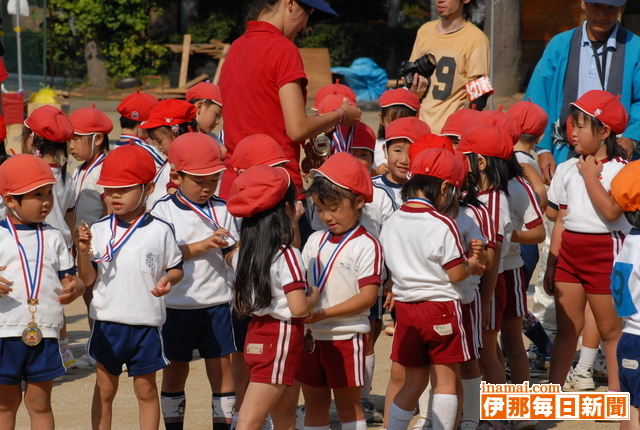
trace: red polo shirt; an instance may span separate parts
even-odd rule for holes
[[[226,163],[228,169],[224,173],[219,195],[223,198],[227,199],[230,186],[235,176],[228,163],[238,142],[247,136],[260,133],[269,135],[280,144],[286,157],[291,161],[284,165],[300,192],[302,188],[299,164],[300,154],[300,142],[293,142],[286,134],[284,119],[279,97],[279,89],[286,84],[301,78],[304,99],[306,103],[306,90],[307,80],[298,48],[274,26],[264,21],[250,21],[246,33],[232,44],[222,68],[219,84],[224,102],[224,143],[227,150]]]

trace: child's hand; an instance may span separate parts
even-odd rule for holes
[[[478,257],[479,256],[474,255],[467,260],[467,261],[469,265],[470,271],[471,274],[476,275],[482,275],[485,270],[486,270],[486,266],[485,265],[480,263]]]
[[[547,266],[544,277],[543,282],[543,286],[546,293],[551,296],[554,296],[555,284],[554,279],[556,268],[555,266]]]
[[[67,273],[64,280],[63,285],[66,284],[62,290],[62,294],[58,296],[58,302],[64,305],[69,304],[79,297],[83,295],[85,291],[85,285],[83,281],[77,276],[73,276]]]
[[[579,160],[577,164],[577,167],[581,174],[583,178],[588,177],[594,177],[598,178],[603,170],[603,163],[596,161],[595,156],[591,155],[579,157]]]
[[[297,200],[295,204],[295,217],[294,222],[297,223],[300,218],[304,215],[305,211],[304,205],[302,201],[298,200]]]
[[[227,229],[220,228],[213,233],[213,235],[201,241],[202,251],[205,252],[215,248],[224,248],[229,246],[229,243],[223,238],[229,237],[229,233]]]
[[[390,172],[390,170],[387,163],[383,163],[378,166],[374,168],[372,168],[373,175],[371,176],[376,176],[386,174]]]
[[[468,249],[468,255],[471,256],[475,256],[479,258],[482,254],[485,248],[484,244],[481,240],[477,239],[471,239]]]
[[[167,294],[171,291],[171,287],[172,287],[171,283],[167,276],[163,276],[159,281],[155,288],[150,292],[156,297],[161,297]]]
[[[89,228],[86,224],[82,224],[76,228],[73,237],[73,242],[75,246],[79,253],[86,253],[90,252],[91,248],[91,232]]]
[[[12,290],[11,285],[13,285],[13,281],[10,281],[3,277],[0,277],[0,298],[4,295],[8,295]],[[0,266],[0,271],[6,270],[6,266]]]
[[[320,310],[310,313],[305,319],[305,324],[312,324],[321,321],[325,319],[325,316],[324,309],[320,309]]]
[[[389,311],[390,312],[394,309],[395,305],[395,295],[389,290],[390,291],[386,292],[385,302],[383,303],[383,307]]]

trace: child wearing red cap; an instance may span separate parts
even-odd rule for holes
[[[185,97],[187,101],[196,107],[196,119],[198,127],[198,131],[208,134],[212,133],[218,124],[222,114],[223,103],[220,88],[215,84],[208,82],[201,82],[188,90]]]
[[[296,189],[285,170],[264,165],[256,165],[250,167],[233,182],[227,207],[231,214],[242,219],[239,249],[226,255],[226,259],[235,268],[234,309],[243,317],[251,316],[244,349],[244,356],[250,371],[250,380],[239,415],[238,428],[260,430],[270,412],[275,428],[294,428],[296,415],[291,413],[295,408],[298,397],[294,384],[301,355],[304,330],[303,319],[316,305],[319,296],[318,289],[314,287],[308,291],[299,250],[291,246],[294,236],[292,220],[296,201]]]
[[[406,429],[413,415],[415,405],[428,383],[430,372],[435,374],[433,404],[434,427],[453,429],[459,404],[456,395],[456,382],[459,364],[470,359],[471,355],[466,337],[461,306],[462,295],[453,283],[464,281],[472,274],[481,273],[484,267],[478,259],[485,249],[482,240],[472,240],[468,250],[463,245],[458,228],[450,216],[458,213],[458,195],[466,174],[462,165],[451,152],[443,149],[427,149],[419,154],[412,163],[408,181],[402,191],[405,202],[386,222],[381,233],[381,241],[386,251],[387,265],[392,274],[393,288],[397,319],[390,359],[405,367],[405,381],[389,409],[387,428],[391,430]],[[436,318],[432,315],[447,315]]]
[[[626,152],[617,144],[616,135],[624,133],[629,117],[618,98],[605,91],[591,90],[573,103],[569,112],[572,129],[571,138],[576,152],[581,155],[558,165],[549,190],[549,208],[557,210],[556,221],[553,229],[545,277],[545,290],[554,297],[556,308],[557,334],[553,345],[549,381],[570,388],[589,375],[589,370],[582,367],[571,368],[578,338],[583,328],[585,317],[585,305],[589,304],[604,345],[609,390],[620,391],[616,357],[616,346],[621,335],[621,319],[615,314],[609,281],[614,259],[622,246],[623,234],[629,227],[621,209],[610,195],[612,179],[626,166]],[[588,345],[595,349],[597,345]]]
[[[376,299],[381,281],[383,259],[380,244],[360,223],[360,214],[365,204],[372,201],[373,189],[370,177],[365,167],[350,154],[341,152],[333,155],[318,169],[312,170],[313,181],[307,192],[317,208],[319,217],[328,228],[311,235],[304,248],[302,257],[309,284],[317,286],[320,291],[320,301],[313,313],[307,319],[306,351],[296,378],[301,384],[306,403],[305,427],[328,427],[332,390],[335,397],[342,429],[363,430],[367,426],[361,403],[361,389],[364,384],[365,334],[370,331],[369,311]]]
[[[105,199],[113,214],[94,223],[90,229],[83,225],[77,228],[74,240],[78,251],[77,261],[80,276],[87,285],[95,283],[89,315],[94,321],[87,351],[97,362],[97,376],[91,415],[93,428],[111,428],[112,403],[117,391],[119,376],[125,363],[133,381],[140,408],[140,428],[155,428],[159,427],[160,411],[156,383],[156,371],[165,367],[168,363],[164,355],[160,329],[166,318],[165,301],[164,296],[183,278],[182,253],[176,242],[173,226],[145,212],[145,199],[154,189],[155,164],[150,154],[139,146],[132,144],[113,151],[105,158],[98,183],[105,191]]]
[[[32,155],[21,154],[10,158],[0,166],[0,192],[9,211],[8,217],[0,222],[0,242],[2,250],[0,264],[3,268],[0,286],[0,407],[4,412],[0,415],[0,427],[4,429],[15,429],[16,412],[22,400],[22,380],[26,384],[24,398],[25,405],[29,413],[32,428],[54,428],[54,419],[51,407],[51,392],[54,380],[66,372],[59,348],[59,340],[63,318],[63,305],[70,303],[84,293],[84,284],[75,276],[76,270],[64,238],[58,230],[43,223],[54,205],[52,186],[56,180],[51,170],[45,161]]]
[[[173,180],[179,187],[176,193],[164,197],[156,202],[150,213],[174,226],[177,242],[183,254],[185,276],[166,296],[167,316],[162,332],[166,355],[171,364],[163,370],[161,402],[165,426],[171,429],[182,429],[186,402],[185,387],[189,365],[193,358],[193,351],[197,348],[208,370],[207,374],[212,391],[213,425],[216,430],[228,429],[231,420],[235,398],[233,381],[229,370],[231,354],[235,349],[230,309],[232,290],[223,256],[235,248],[235,240],[238,236],[233,216],[228,213],[225,202],[214,195],[220,175],[225,168],[221,160],[220,147],[212,137],[202,133],[187,133],[177,137],[169,149],[169,161],[175,170]]]
[[[1,114],[0,117],[0,165],[10,157],[6,150],[5,141],[7,132],[4,118]],[[6,207],[1,196],[0,197],[0,220],[6,218]]]

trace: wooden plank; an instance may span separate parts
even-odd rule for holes
[[[190,52],[191,38],[191,34],[185,34],[183,40],[182,56],[181,61],[179,78],[178,83],[178,87],[184,87],[187,81],[188,68]]]
[[[219,60],[215,74],[213,80],[213,84],[218,85],[220,77],[221,70],[225,60],[227,54],[230,47],[230,44],[225,44],[222,54]]]
[[[315,97],[315,95],[320,88],[324,86],[332,83],[332,78],[329,52],[327,48],[301,48],[300,52],[303,62],[305,73],[308,79],[307,92],[310,97]]]
[[[205,80],[210,77],[209,76],[208,74],[201,74],[201,75],[187,82],[182,88],[188,89]]]

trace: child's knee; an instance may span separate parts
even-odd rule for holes
[[[155,381],[153,383],[148,380],[144,379],[136,379],[134,382],[134,391],[139,401],[151,401],[159,399],[157,388]]]

